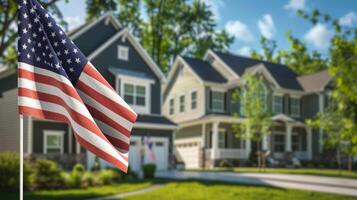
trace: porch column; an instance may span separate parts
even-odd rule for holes
[[[212,141],[211,158],[213,163],[214,161],[218,156],[218,143],[219,137],[218,139],[219,135],[217,134],[219,134],[218,130],[219,124],[218,122],[214,122],[212,126]],[[214,167],[214,164],[213,165]]]
[[[28,116],[27,118],[28,124],[27,131],[28,139],[27,143],[28,141],[27,151],[28,155],[32,154],[33,150],[33,131],[32,124],[33,126],[33,121],[31,116]]]
[[[324,112],[324,97],[323,93],[321,93],[318,95],[319,105],[319,111],[320,113]],[[322,153],[323,149],[323,131],[320,127],[319,132],[319,152]]]
[[[202,136],[202,142],[201,147],[204,148],[206,147],[206,125],[204,122],[202,125],[202,134],[201,132]]]
[[[288,123],[286,125],[286,130],[285,145],[285,152],[291,152],[292,150],[291,139],[292,141],[292,125]]]
[[[307,128],[307,149],[308,159],[311,160],[312,158],[312,130],[311,128]]]
[[[262,150],[264,151],[269,150],[268,143],[268,135],[264,135],[262,142]]]
[[[250,133],[250,129],[248,126],[246,130],[246,135],[247,137],[245,142],[245,146],[246,158],[249,158],[249,156],[251,152],[251,146]]]

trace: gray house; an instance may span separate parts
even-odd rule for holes
[[[270,151],[272,157],[276,160],[284,160],[288,154],[300,160],[309,160],[318,159],[321,154],[322,148],[323,132],[319,130],[311,130],[305,123],[305,119],[313,117],[320,111],[324,109],[331,77],[326,70],[314,74],[303,76],[298,76],[286,66],[252,59],[227,53],[214,52],[209,50],[202,60],[185,57],[178,57],[175,62],[168,76],[168,80],[164,90],[163,114],[179,125],[175,140],[175,148],[178,158],[184,162],[187,168],[215,167],[221,160],[228,160],[238,163],[245,162],[256,147],[254,142],[238,139],[232,129],[232,124],[242,123],[245,119],[242,107],[245,103],[241,101],[233,101],[232,94],[235,90],[243,91],[241,86],[244,81],[245,74],[250,73],[262,76],[264,80],[264,97],[267,107],[273,114],[272,118],[273,122],[272,134],[264,138],[262,142],[262,149]],[[238,113],[239,117],[233,117],[233,113]]]
[[[155,162],[160,170],[165,170],[172,167],[173,153],[173,136],[176,125],[168,119],[161,115],[162,89],[166,82],[166,78],[159,68],[129,31],[123,27],[111,14],[107,14],[98,19],[87,23],[70,32],[70,37],[97,69],[125,100],[139,115],[138,119],[132,131],[129,165],[133,170],[139,170],[142,163]],[[79,146],[72,133],[72,129],[64,123],[36,119],[31,117],[24,117],[24,142],[26,155],[37,158],[46,158],[56,160],[66,168],[77,162],[85,163],[90,169],[96,157]],[[18,151],[19,145],[19,118],[17,114],[17,104],[16,75],[15,70],[6,70],[0,74],[0,139],[0,151]],[[152,159],[152,152],[156,156]]]

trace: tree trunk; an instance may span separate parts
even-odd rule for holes
[[[337,156],[337,163],[340,176],[341,174],[341,158],[340,151],[341,150],[337,149],[337,153],[336,158]]]
[[[353,159],[352,155],[348,155],[348,171],[352,171],[353,165],[353,161],[352,163]]]
[[[262,164],[261,160],[261,156],[262,158],[261,153],[260,143],[261,142],[257,141],[257,157],[258,167],[260,171],[261,169],[262,165],[261,162]]]

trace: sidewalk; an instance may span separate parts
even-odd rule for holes
[[[299,175],[277,174],[246,173],[222,172],[196,172],[174,171],[166,171],[164,172],[157,172],[156,175],[157,178],[164,178],[181,180],[192,179],[206,180],[221,181],[245,184],[259,185],[266,186],[297,189],[307,190],[330,193],[345,195],[357,196],[357,180],[344,178],[325,177],[308,175]]]

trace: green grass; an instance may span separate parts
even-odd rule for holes
[[[120,193],[138,190],[143,188],[148,187],[154,183],[150,181],[143,181],[141,182],[133,182],[111,185],[94,187],[90,187],[86,189],[77,189],[61,190],[41,191],[35,192],[25,193],[24,199],[27,200],[50,200],[48,199],[55,200],[79,200],[98,197],[114,195]],[[0,199],[9,200],[15,200],[19,199],[18,193],[0,193]]]
[[[277,168],[268,168],[263,171],[262,171],[257,168],[214,168],[216,169],[200,170],[188,170],[191,171],[215,171],[213,172],[220,171],[227,171],[241,173],[246,173],[248,172],[253,173],[251,172],[258,173],[265,173],[286,174],[296,174],[313,175],[322,176],[337,177],[352,178],[357,179],[357,173],[356,171],[352,171],[342,170],[341,171],[334,169],[319,169],[301,168],[297,169]]]
[[[172,182],[163,187],[151,192],[140,195],[123,198],[126,200],[143,200],[141,199],[150,200],[166,199],[175,200],[187,200],[210,199],[228,200],[232,199],[247,200],[352,200],[356,200],[356,197],[352,197],[344,196],[322,193],[298,190],[283,189],[268,187],[255,186],[241,185],[217,182],[204,182],[191,180],[193,181]]]

